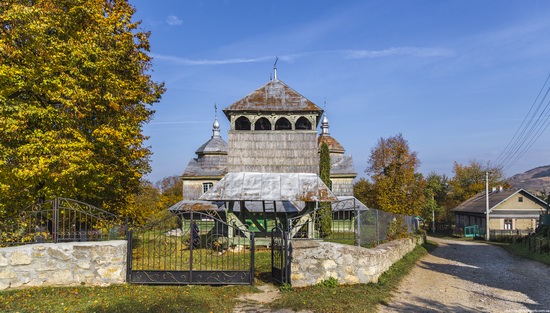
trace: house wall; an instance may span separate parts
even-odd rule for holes
[[[228,154],[228,172],[262,172],[285,173],[318,173],[319,167],[319,162],[317,142],[317,134],[315,130],[311,131],[241,131],[231,130],[228,134],[229,149]]]
[[[541,210],[544,208],[539,205],[526,196],[520,193],[514,195],[504,202],[495,207],[492,211],[511,210]],[[523,202],[519,202],[519,197],[523,197]]]
[[[42,286],[78,286],[82,285],[99,286],[122,283],[126,282],[126,260],[127,242],[123,240],[99,242],[48,243],[27,245],[14,247],[0,248],[0,290],[11,288]]]

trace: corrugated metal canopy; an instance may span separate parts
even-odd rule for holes
[[[356,198],[352,196],[339,196],[337,202],[333,202],[332,207],[333,211],[368,211],[369,209],[368,207]]]
[[[312,202],[317,201],[328,202],[339,201],[317,175],[312,173],[265,173],[237,172],[227,174],[207,192],[200,197],[200,200],[221,201],[286,201],[308,201]]]
[[[168,208],[169,211],[216,211],[225,203],[221,202],[215,202],[195,200],[182,200]]]

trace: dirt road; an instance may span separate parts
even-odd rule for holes
[[[433,252],[420,260],[408,276],[404,279],[388,304],[378,306],[379,312],[550,312],[550,266],[518,258],[498,247],[478,242],[464,241],[455,241],[432,238],[428,238],[440,245]]]

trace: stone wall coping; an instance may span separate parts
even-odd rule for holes
[[[306,249],[319,247],[323,241],[322,240],[312,239],[293,239],[292,241],[292,245],[293,249]]]
[[[66,247],[69,248],[83,246],[117,246],[122,244],[126,244],[126,240],[112,240],[108,241],[100,241],[78,242],[51,243],[39,243],[31,244],[20,246],[16,246],[4,247],[0,248],[0,252],[8,252],[19,251],[27,249],[32,249],[40,247],[62,249]]]

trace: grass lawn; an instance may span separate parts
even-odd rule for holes
[[[132,312],[231,312],[237,302],[236,297],[241,294],[258,291],[254,286],[149,286],[125,284],[106,287],[65,287],[53,288],[49,287],[14,290],[0,292],[0,312]],[[406,256],[381,277],[378,284],[327,287],[318,286],[305,288],[297,288],[282,292],[282,298],[273,303],[273,308],[309,309],[318,312],[370,312],[380,303],[387,301],[391,292],[414,265],[416,261],[435,245],[429,243],[417,248]],[[255,276],[257,285],[271,282],[271,251],[257,251],[255,261]]]
[[[529,250],[527,246],[523,246],[519,244],[503,243],[499,243],[491,242],[491,244],[497,245],[501,247],[511,253],[517,256],[539,262],[545,264],[550,265],[550,254],[546,253],[541,254],[538,252],[534,252],[533,250]]]
[[[391,291],[397,288],[399,283],[414,266],[417,260],[436,247],[434,243],[429,242],[421,246],[419,246],[414,250],[392,266],[388,271],[381,276],[378,283],[374,284],[362,284],[338,286],[316,286],[301,288],[294,288],[289,291],[282,292],[282,298],[272,304],[272,308],[277,309],[288,308],[286,309],[300,310],[307,309],[317,312],[374,312],[378,304],[383,303],[389,300]]]

